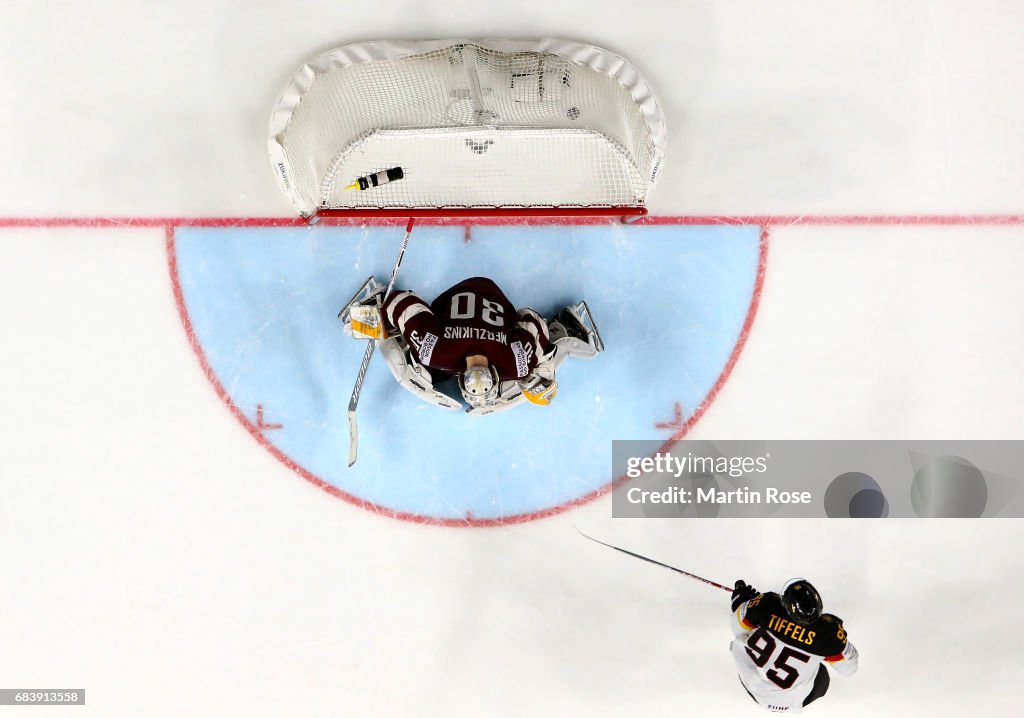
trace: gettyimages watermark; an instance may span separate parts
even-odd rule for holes
[[[847,518],[971,518],[1024,517],[1024,495],[1021,478],[1024,473],[1024,441],[685,441],[667,445],[659,441],[613,441],[613,476],[619,478],[612,493],[612,516],[622,518],[712,517]]]

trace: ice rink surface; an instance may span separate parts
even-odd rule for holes
[[[1022,665],[1013,641],[1013,603],[1023,589],[1020,520],[611,520],[607,497],[531,522],[459,529],[398,520],[345,502],[305,481],[254,437],[207,376],[239,390],[247,411],[264,399],[217,357],[234,312],[240,333],[260,316],[253,294],[223,302],[232,281],[279,267],[282,278],[307,279],[311,262],[284,262],[287,239],[252,234],[253,254],[210,285],[185,283],[192,249],[217,253],[188,220],[287,218],[292,211],[276,188],[263,147],[269,109],[296,67],[315,53],[346,42],[382,38],[560,36],[600,45],[631,59],[657,91],[669,125],[669,153],[650,207],[655,215],[768,231],[767,263],[754,321],[731,372],[687,434],[694,438],[1021,438],[1024,421],[1024,287],[1018,278],[1024,257],[1023,6],[1013,2],[658,2],[470,3],[182,2],[158,6],[111,0],[87,4],[0,2],[0,73],[8,102],[0,120],[0,299],[2,303],[0,556],[2,560],[0,688],[85,688],[86,707],[0,708],[11,715],[138,716],[573,716],[759,715],[734,677],[726,594],[579,539],[573,527],[721,582],[741,577],[767,590],[800,573],[815,582],[861,652],[861,671],[849,681],[838,676],[811,715],[1015,716]],[[669,372],[665,352],[682,352],[695,313],[732,338],[694,343],[710,354],[693,395],[705,394],[739,334],[736,306],[750,303],[750,261],[706,294],[687,293],[685,317],[656,302],[638,319],[651,361],[672,389],[690,380]],[[341,386],[300,383],[324,373],[293,366],[279,392],[300,402],[322,397],[328,431],[345,435],[336,417],[356,369],[340,338],[310,329],[289,356],[320,363],[337,344],[351,366],[333,366]],[[615,247],[594,254],[585,281],[628,279],[663,286],[668,249],[638,238],[634,244],[662,261],[643,266],[609,267]],[[550,442],[524,449],[530,460],[586,464],[576,432],[561,426]],[[331,290],[345,296],[366,273],[388,274],[396,244],[385,249]],[[287,230],[331,262],[338,229]],[[435,274],[409,250],[409,281],[457,280],[458,260]],[[447,443],[453,467],[473,456],[475,444],[452,437]],[[526,305],[544,285],[518,286],[513,272],[505,289]],[[637,369],[609,353],[591,364],[594,372]],[[228,220],[216,240],[236,243],[223,262],[245,253]],[[209,365],[204,367],[182,319],[180,298]],[[713,270],[716,246],[685,264]],[[498,254],[501,240],[473,230],[483,246]],[[565,382],[566,391],[594,391],[582,377]],[[680,394],[666,390],[665,422]],[[707,242],[697,231],[678,242]]]

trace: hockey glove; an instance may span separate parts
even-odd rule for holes
[[[346,325],[346,329],[350,329],[353,338],[361,338],[379,340],[385,340],[388,336],[380,307],[372,305],[354,305],[350,311],[350,322]]]
[[[550,404],[557,394],[557,385],[553,360],[554,356],[554,349],[549,354],[543,357],[541,361],[524,381],[519,382],[520,389],[527,400],[536,405],[546,406]]]
[[[555,397],[557,393],[557,382],[553,379],[540,379],[528,385],[524,383],[520,383],[520,389],[528,401],[536,405],[545,406],[549,405]]]
[[[759,592],[753,587],[747,584],[742,580],[736,580],[732,595],[732,611],[738,610],[739,606],[757,596]]]

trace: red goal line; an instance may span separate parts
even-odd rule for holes
[[[1024,214],[1011,214],[805,215],[768,215],[719,214],[715,215],[649,215],[635,220],[634,225],[753,225],[772,228],[802,225],[825,226],[1005,226],[1024,225]],[[106,216],[42,217],[0,217],[0,228],[97,228],[252,227],[294,227],[307,226],[307,220],[300,217],[150,217],[136,216],[114,217]],[[521,224],[528,225],[551,224],[590,225],[619,224],[608,217],[575,216],[503,217],[425,217],[416,221],[422,225],[498,225]],[[324,226],[381,225],[400,225],[406,221],[404,217],[323,217],[319,224]]]

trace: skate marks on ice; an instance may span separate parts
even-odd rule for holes
[[[492,277],[517,307],[529,306],[549,317],[566,305],[586,298],[604,338],[607,350],[592,361],[570,360],[559,369],[559,395],[549,408],[525,405],[497,415],[476,418],[428,406],[398,386],[378,356],[370,365],[360,405],[360,462],[348,469],[346,407],[365,344],[344,335],[336,313],[369,274],[386,279],[402,238],[399,227],[189,227],[177,229],[168,242],[172,278],[190,340],[214,387],[245,427],[269,451],[298,474],[336,496],[373,511],[398,518],[445,525],[494,525],[553,514],[604,493],[611,486],[611,440],[673,437],[717,389],[751,316],[764,250],[760,227],[747,225],[544,225],[416,226],[395,288],[413,289],[429,300],[460,279],[476,275]]]

